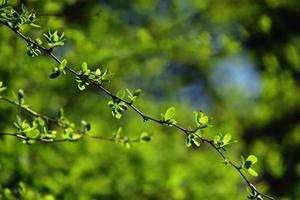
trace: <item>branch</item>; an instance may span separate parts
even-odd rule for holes
[[[64,138],[62,139],[44,138],[41,134],[37,137],[28,137],[22,132],[9,133],[7,132],[0,132],[0,136],[13,136],[23,140],[24,141],[38,141],[47,143],[66,142],[74,142],[79,140],[80,138],[76,139]],[[0,95],[0,102],[1,100],[19,108],[25,111],[31,115],[35,117],[39,117],[49,122],[55,123],[58,126],[62,128],[67,128],[67,126],[66,125],[62,123],[57,119],[52,118],[37,112],[27,107],[23,106],[8,98]],[[103,140],[118,143],[124,143],[122,142],[129,143],[136,143],[142,141],[141,137],[137,137],[136,139],[131,139],[123,136],[117,137],[108,137],[93,135],[83,132],[79,130],[81,138],[83,136],[98,140]]]
[[[115,101],[122,102],[124,103],[140,116],[145,121],[152,121],[158,124],[165,125],[170,125],[175,128],[179,130],[188,136],[191,134],[195,134],[199,129],[198,127],[193,130],[190,130],[176,124],[171,124],[167,121],[157,119],[148,115],[144,113],[132,104],[132,102],[127,101],[124,99],[120,98],[112,93],[108,90],[101,84],[93,80],[91,80],[80,74],[68,66],[65,66],[65,69],[69,72],[82,80],[90,82],[92,85],[104,93]],[[38,48],[53,59],[56,63],[60,65],[62,61],[56,57],[56,56],[52,51],[52,49],[48,49],[31,40],[31,39],[22,34],[19,30],[15,28],[8,22],[1,21],[1,23],[9,28],[16,34],[29,44],[33,46]],[[233,168],[237,170],[251,190],[255,192],[257,199],[259,195],[271,200],[275,199],[258,191],[250,182],[242,172],[242,168],[235,164],[231,161],[227,161]],[[224,153],[220,149],[217,145],[215,145],[213,140],[209,140],[197,134],[195,135],[204,143],[209,144],[212,148],[216,150],[223,159],[227,159]]]

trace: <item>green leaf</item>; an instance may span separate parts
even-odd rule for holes
[[[86,62],[83,62],[82,65],[82,71],[85,72],[88,70],[88,67]]]
[[[79,83],[78,85],[78,89],[82,91],[85,90],[86,87],[84,83]]]
[[[228,133],[224,135],[226,136],[223,137],[223,142],[224,144],[228,144],[231,140],[232,137],[231,134]]]
[[[96,68],[95,74],[98,76],[102,75],[101,74],[101,70],[98,68],[97,70]]]
[[[219,142],[221,139],[222,138],[218,135],[214,136],[214,137],[213,141],[214,139],[214,144],[219,144]]]
[[[143,132],[139,135],[141,136],[139,137],[141,141],[146,142],[152,141],[151,140],[151,135],[145,132]]]
[[[200,123],[204,125],[208,124],[209,120],[208,116],[204,116],[200,118],[199,121]]]
[[[110,107],[114,107],[115,104],[113,100],[110,100],[108,103],[108,104]]]
[[[67,64],[67,60],[65,59],[63,59],[60,64],[59,67],[60,71],[64,70],[64,68],[65,68]]]
[[[253,155],[249,155],[246,160],[246,161],[250,161],[253,165],[254,164],[257,162],[257,157]]]
[[[195,138],[192,140],[194,144],[198,147],[200,147],[201,143],[200,140],[199,140]]]
[[[167,121],[168,121],[174,117],[176,112],[176,111],[175,107],[172,107],[168,108],[164,116],[164,120]]]
[[[116,112],[114,116],[115,117],[118,119],[119,119],[123,116],[122,115],[120,112]]]
[[[19,89],[17,95],[18,93],[18,99],[20,99],[24,98],[24,91],[21,89]]]
[[[258,174],[253,168],[250,168],[246,171],[248,171],[250,175],[255,176],[255,177],[259,175]]]
[[[55,79],[56,78],[60,75],[60,71],[54,71],[48,76],[52,79]]]
[[[192,145],[192,140],[189,138],[187,138],[186,141],[186,145],[187,147],[191,147]]]

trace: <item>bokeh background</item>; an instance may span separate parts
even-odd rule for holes
[[[107,87],[113,91],[141,88],[143,93],[137,104],[143,111],[158,118],[170,105],[177,108],[176,120],[187,128],[193,124],[193,110],[202,110],[215,119],[211,122],[215,126],[207,130],[205,137],[211,138],[220,132],[230,132],[238,142],[227,152],[234,161],[240,161],[240,155],[254,154],[260,159],[255,168],[259,174],[258,178],[250,178],[260,190],[280,199],[300,199],[300,164],[299,160],[300,136],[300,2],[296,0],[147,0],[27,0],[11,2],[17,9],[23,3],[37,12],[41,29],[26,28],[22,31],[33,38],[41,36],[48,28],[64,31],[67,39],[64,47],[54,50],[58,57],[67,59],[69,64],[79,69],[84,60],[93,68],[107,66],[114,75]],[[114,143],[85,138],[77,142],[69,143],[23,145],[17,138],[0,137],[0,195],[6,187],[15,191],[21,181],[27,189],[23,199],[168,199],[246,199],[245,183],[235,170],[222,164],[219,156],[207,144],[197,148],[186,148],[184,135],[172,128],[159,126],[150,122],[145,123],[132,111],[127,111],[121,120],[115,120],[107,103],[109,99],[102,93],[92,88],[82,92],[78,90],[73,76],[69,74],[54,80],[48,78],[55,63],[45,55],[34,59],[26,55],[26,43],[6,27],[0,25],[0,78],[9,88],[5,94],[10,96],[21,87],[25,92],[25,99],[32,109],[55,117],[62,106],[67,116],[75,122],[85,119],[92,124],[92,133],[109,137],[119,127],[123,127],[123,133],[133,138],[143,131],[154,133],[151,143],[135,144],[131,150]],[[14,131],[13,124],[20,111],[0,101],[0,131]]]

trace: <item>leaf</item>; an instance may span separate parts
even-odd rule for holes
[[[19,100],[23,98],[24,98],[24,91],[21,89],[19,89],[17,95],[18,93],[18,98]]]
[[[257,157],[253,155],[249,155],[246,160],[246,161],[250,161],[253,165],[254,164],[257,162]]]
[[[78,85],[78,89],[82,91],[85,90],[86,87],[84,83],[79,83]]]
[[[186,146],[189,147],[193,146],[192,145],[192,140],[189,138],[187,138],[186,142]]]
[[[224,144],[228,144],[231,140],[232,137],[231,134],[228,133],[224,135],[226,136],[223,137],[223,142]]]
[[[64,70],[64,68],[65,68],[67,64],[67,60],[65,59],[63,59],[60,64],[59,67],[60,71]]]
[[[122,114],[119,112],[116,112],[115,116],[118,120],[119,119],[122,117]]]
[[[82,65],[82,71],[84,72],[88,70],[88,67],[86,62],[83,62]]]
[[[114,107],[115,104],[113,100],[110,100],[108,103],[108,104],[110,107]]]
[[[102,75],[101,74],[101,70],[98,68],[97,70],[96,68],[95,74],[98,76]]]
[[[48,76],[52,79],[55,79],[56,78],[60,75],[60,71],[54,71]]]
[[[41,26],[37,24],[33,23],[30,23],[29,25],[35,28],[41,28]]]
[[[200,123],[204,125],[208,124],[209,120],[208,116],[204,116],[200,118],[199,121]]]
[[[175,107],[172,107],[168,108],[164,116],[164,120],[167,121],[168,121],[174,117],[176,112],[176,111]]]
[[[221,138],[219,135],[214,136],[214,137],[213,141],[214,139],[214,144],[219,144],[219,142]]]
[[[198,127],[199,123],[198,118],[198,114],[195,110],[194,113],[194,120]]]
[[[256,177],[257,175],[258,177],[258,173],[252,168],[249,168],[248,170],[249,174]]]
[[[152,141],[151,140],[151,135],[145,132],[143,132],[139,135],[141,136],[139,137],[141,141],[146,142]]]
[[[178,122],[174,119],[171,119],[167,121],[171,124],[167,124],[170,126],[176,125],[177,123]]]
[[[199,139],[198,141],[195,137],[193,140],[192,138],[193,143],[198,147],[200,147],[201,143]]]

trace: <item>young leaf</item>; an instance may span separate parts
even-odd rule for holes
[[[83,62],[82,65],[82,71],[85,72],[88,70],[88,67],[86,62]]]
[[[201,143],[200,140],[199,140],[195,138],[194,137],[193,142],[197,147],[200,147]]]
[[[97,76],[101,76],[101,71],[98,67],[98,69],[96,69],[95,73]]]
[[[188,137],[186,140],[186,145],[187,147],[191,147],[192,145],[192,140]]]
[[[53,72],[48,76],[52,79],[53,79],[57,78],[60,74],[60,71],[59,70],[55,70],[55,69],[54,67]]]
[[[209,120],[208,116],[202,116],[201,118],[200,116],[199,122],[204,125],[208,124]]]
[[[140,135],[139,139],[144,142],[148,142],[151,141],[151,134],[145,133],[147,132],[142,132]]]
[[[257,175],[258,177],[258,173],[252,168],[249,168],[248,170],[249,174],[256,177]]]
[[[65,71],[64,70],[67,64],[67,60],[65,59],[63,59],[59,66],[59,71],[63,73],[64,75],[65,73]]]
[[[168,121],[174,117],[176,112],[176,111],[175,107],[172,107],[168,108],[164,116],[164,120],[167,121]]]
[[[232,136],[231,138],[231,134],[228,133],[224,135],[226,136],[223,137],[223,141],[224,145],[228,144],[231,140]]]
[[[256,163],[257,161],[257,157],[253,155],[249,155],[246,160],[246,161],[250,161],[252,164],[252,165]]]

